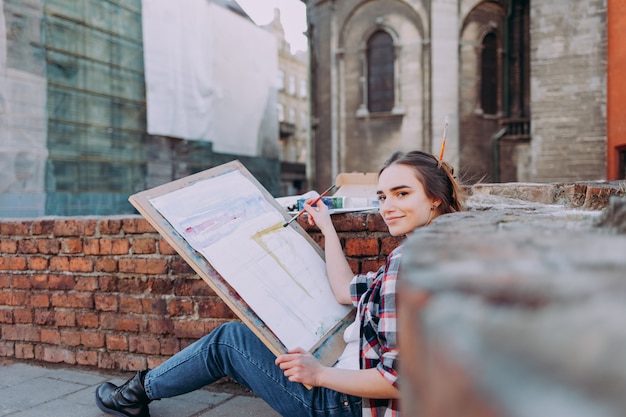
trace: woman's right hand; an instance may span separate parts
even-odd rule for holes
[[[303,205],[304,210],[308,213],[308,223],[311,225],[316,225],[325,236],[326,232],[332,229],[334,230],[328,207],[321,200],[317,202],[315,206],[310,205],[315,201],[315,198],[312,198],[305,201]]]

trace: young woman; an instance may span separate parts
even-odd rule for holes
[[[402,246],[393,251],[378,271],[354,276],[346,259],[326,205],[310,206],[311,200],[304,205],[310,223],[318,226],[324,236],[328,278],[337,301],[346,304],[354,304],[357,309],[356,321],[345,330],[346,349],[333,367],[322,366],[310,353],[297,349],[277,357],[243,324],[236,322],[224,324],[154,369],[141,371],[120,387],[105,382],[96,389],[96,403],[102,411],[117,416],[149,417],[148,403],[156,399],[172,397],[196,390],[225,376],[231,377],[263,399],[283,416],[352,416],[396,417],[400,415],[398,406],[397,365],[398,351],[396,325],[395,287]],[[395,152],[385,163],[379,173],[377,194],[380,204],[380,213],[393,236],[401,236],[427,225],[440,215],[462,210],[460,190],[449,166],[432,155],[421,151],[406,153]]]

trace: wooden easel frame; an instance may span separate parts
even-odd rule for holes
[[[259,189],[265,199],[280,212],[287,221],[290,217],[271,195],[237,159],[230,162],[195,174],[130,196],[129,201],[143,216],[230,308],[244,324],[250,328],[275,355],[286,353],[287,349],[274,333],[249,306],[210,263],[199,253],[175,230],[167,219],[149,202],[152,199],[194,184],[235,170],[239,171],[253,184]],[[354,310],[333,327],[331,331],[327,332],[310,351],[323,365],[332,366],[344,349],[343,332],[347,326],[354,321]],[[316,243],[297,222],[293,222],[289,227],[294,227],[315,249],[323,259],[323,252]]]

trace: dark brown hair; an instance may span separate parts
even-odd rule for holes
[[[439,161],[435,156],[429,153],[421,151],[415,151],[403,152],[397,151],[392,154],[384,163],[378,174],[379,176],[388,167],[395,164],[400,164],[408,166],[414,169],[417,179],[423,184],[426,195],[431,199],[442,201],[437,211],[441,214],[450,213],[464,210],[464,196],[462,190],[453,175],[453,168],[447,163],[443,161]]]

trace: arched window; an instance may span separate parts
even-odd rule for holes
[[[378,30],[367,40],[367,88],[368,108],[369,112],[388,112],[392,110],[394,106],[394,47],[392,38],[386,31]]]
[[[499,77],[498,70],[497,40],[495,35],[492,31],[485,36],[482,43],[481,62],[481,85],[480,94],[481,106],[484,114],[498,114],[498,81]]]

